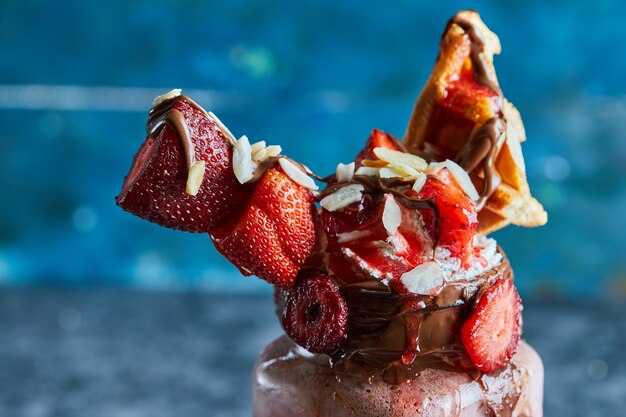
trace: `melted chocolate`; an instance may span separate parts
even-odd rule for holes
[[[463,348],[460,336],[460,328],[476,299],[498,279],[514,279],[509,264],[501,251],[503,258],[501,263],[471,280],[461,280],[448,283],[437,296],[400,295],[376,279],[340,286],[350,312],[348,336],[333,355],[334,366],[351,368],[356,366],[370,368],[374,372],[382,369],[386,383],[397,384],[426,368],[433,367],[479,374],[473,367]]]
[[[480,193],[480,199],[476,202],[477,210],[481,210],[484,206],[487,200],[495,190],[500,183],[501,179],[494,166],[498,151],[503,140],[506,127],[506,121],[500,117],[495,117],[490,119],[478,129],[474,131],[454,160],[468,172],[471,172],[480,166],[484,181]]]
[[[480,32],[473,23],[456,15],[448,21],[446,28],[443,34],[442,39],[453,24],[459,26],[468,36],[470,43],[470,57],[475,81],[497,93],[499,110],[496,115],[474,131],[455,158],[455,162],[459,163],[468,173],[473,171],[480,166],[483,182],[479,199],[476,203],[479,211],[483,208],[487,201],[499,184],[501,180],[494,166],[506,130],[507,122],[501,110],[502,106],[503,96],[496,77],[485,57],[484,53],[485,43]],[[424,155],[428,158],[433,155]]]
[[[471,22],[462,18],[457,14],[448,21],[442,37],[443,38],[453,24],[458,25],[468,35],[470,42],[470,58],[472,63],[472,67],[474,71],[474,79],[482,85],[489,88],[500,96],[502,96],[502,92],[496,79],[495,74],[491,73],[489,65],[484,55],[485,44],[480,31],[476,29],[475,25]]]

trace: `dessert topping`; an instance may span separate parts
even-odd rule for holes
[[[434,296],[439,292],[445,283],[443,278],[441,269],[437,263],[433,261],[429,261],[421,264],[409,271],[402,274],[401,281],[408,290],[414,294],[429,295]]]
[[[350,182],[355,174],[355,164],[356,163],[352,162],[348,164],[338,163],[336,170],[336,179],[338,183],[346,182]]]
[[[396,232],[402,221],[402,213],[400,208],[396,202],[394,197],[390,194],[386,194],[385,197],[384,210],[383,208],[382,221],[384,226],[389,235],[394,235]]]
[[[287,175],[295,182],[300,185],[311,190],[316,190],[319,188],[315,183],[312,178],[307,175],[303,170],[288,159],[284,158],[279,158],[279,164],[285,173]]]
[[[333,193],[325,197],[320,201],[320,205],[326,210],[331,212],[342,209],[353,203],[359,202],[361,199],[364,186],[360,184],[351,184],[342,187]]]
[[[508,279],[499,279],[479,299],[473,312],[463,325],[461,330],[463,344],[468,354],[477,368],[484,372],[493,372],[507,363],[515,353],[521,336],[521,313],[522,307],[520,298],[512,281]]]
[[[327,275],[319,273],[310,273],[300,277],[288,296],[282,318],[283,327],[288,335],[297,343],[311,352],[322,353],[330,353],[337,348],[340,342],[346,338],[348,323],[348,309],[336,283]]]
[[[247,136],[243,135],[240,139],[235,142],[233,150],[233,168],[234,174],[240,183],[244,184],[253,178],[256,166],[252,159],[252,149]]]
[[[196,161],[192,166],[189,172],[186,185],[186,193],[192,196],[196,196],[201,186],[204,176],[206,165],[206,161]]]
[[[223,226],[213,231],[211,236],[218,250],[230,261],[241,270],[244,275],[255,275],[283,289],[290,289],[299,270],[311,254],[316,238],[312,212],[312,195],[307,189],[293,181],[280,167],[275,166],[268,169],[255,185],[254,191],[243,208],[242,214]]]
[[[173,89],[169,91],[168,92],[158,96],[154,99],[152,103],[152,107],[156,107],[158,106],[165,101],[181,95],[182,91],[182,89]]]

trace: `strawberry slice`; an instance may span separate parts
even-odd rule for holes
[[[157,135],[148,137],[135,157],[130,171],[126,178],[120,195],[116,197],[117,204],[125,210],[139,217],[166,227],[191,232],[208,232],[216,226],[230,220],[244,205],[249,195],[237,181],[232,170],[232,149],[224,134],[206,114],[183,101],[175,101],[171,108],[183,115],[186,128],[190,135],[196,161],[204,161],[206,165],[203,180],[199,190],[195,196],[185,193],[189,169],[187,165],[183,143],[174,130],[167,125],[158,131]]]
[[[337,285],[329,276],[315,272],[307,272],[301,276],[288,296],[282,316],[282,324],[287,334],[297,343],[312,352],[321,353],[331,353],[347,335],[348,319],[348,308],[345,300],[341,294]]]
[[[400,141],[391,135],[378,129],[373,129],[364,147],[355,158],[355,164],[357,168],[361,165],[362,160],[367,159],[377,159],[373,152],[374,148],[381,147],[405,152],[406,150]]]
[[[245,275],[255,275],[283,289],[291,288],[299,270],[310,255],[315,243],[315,231],[313,217],[313,197],[307,189],[292,181],[280,167],[276,166],[267,170],[257,185],[241,215],[222,227],[215,229],[211,234],[215,247]]]
[[[515,353],[521,336],[521,300],[511,279],[499,279],[482,295],[473,312],[462,327],[462,342],[469,356],[476,368],[484,372],[493,372],[507,363]]]
[[[473,240],[478,224],[475,206],[465,195],[446,175],[447,170],[442,170],[440,178],[429,176],[419,194],[420,199],[434,198],[439,214],[437,226],[439,231],[439,246],[448,249],[452,256],[461,259],[461,264],[465,266],[473,254]],[[433,212],[429,210],[422,210],[422,214],[426,227],[430,228],[431,236],[435,239],[435,231],[433,227]]]

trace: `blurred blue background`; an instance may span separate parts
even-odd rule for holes
[[[198,1],[111,1],[107,2],[4,0],[0,4],[0,222],[0,285],[50,286],[123,285],[164,289],[200,289],[215,292],[268,292],[271,286],[252,278],[244,278],[214,250],[208,236],[186,234],[157,227],[123,212],[114,202],[135,153],[144,138],[144,124],[153,97],[172,88],[181,88],[205,107],[216,112],[235,134],[282,145],[286,153],[322,174],[332,172],[337,162],[352,159],[374,126],[401,137],[416,98],[431,69],[446,20],[460,8],[473,7],[500,37],[504,50],[495,62],[505,95],[521,110],[529,140],[523,145],[531,189],[550,213],[549,225],[538,229],[507,228],[494,234],[512,261],[521,292],[528,297],[626,296],[626,107],[626,25],[626,7],[622,1],[500,1],[458,2],[396,1],[382,7],[378,2]]]

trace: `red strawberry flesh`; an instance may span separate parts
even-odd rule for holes
[[[245,275],[255,275],[281,288],[290,289],[298,272],[311,253],[316,239],[313,217],[312,196],[308,190],[292,181],[279,167],[269,168],[257,185],[242,214],[224,226],[214,230],[211,235],[217,249]]]
[[[205,161],[206,166],[203,181],[197,194],[193,197],[185,192],[189,167],[183,142],[184,138],[179,136],[178,132],[167,124],[158,130],[156,136],[149,136],[140,149],[134,160],[129,174],[126,178],[122,190],[116,201],[123,209],[142,218],[166,227],[191,232],[207,232],[235,216],[248,198],[248,193],[236,180],[231,165],[232,153],[231,146],[216,124],[202,111],[191,106],[183,101],[178,101],[173,104],[170,110],[182,117],[190,136],[188,146],[192,146],[195,161]]]
[[[319,273],[314,274],[303,274],[290,293],[286,303],[282,319],[283,326],[287,334],[297,343],[312,352],[321,353],[331,353],[347,335],[348,309],[345,301],[341,294],[337,285],[329,276]]]
[[[437,220],[437,227],[439,235],[439,246],[447,249],[451,252],[451,256],[459,258],[463,266],[468,262],[473,254],[473,241],[478,224],[475,206],[451,180],[445,182],[439,178],[429,177],[419,193],[421,199],[433,198],[440,214]],[[425,225],[431,228],[431,233],[434,239],[435,231],[432,227],[434,212],[429,210],[422,210]]]
[[[504,366],[512,357],[515,353],[521,336],[521,301],[513,282],[507,279],[500,279],[493,284],[482,296],[478,302],[474,311],[463,325],[461,332],[463,344],[475,367],[484,372],[492,372]]]
[[[400,141],[384,131],[377,129],[373,129],[364,147],[355,158],[355,165],[359,167],[363,159],[376,159],[373,150],[379,147],[402,151],[406,150]]]

